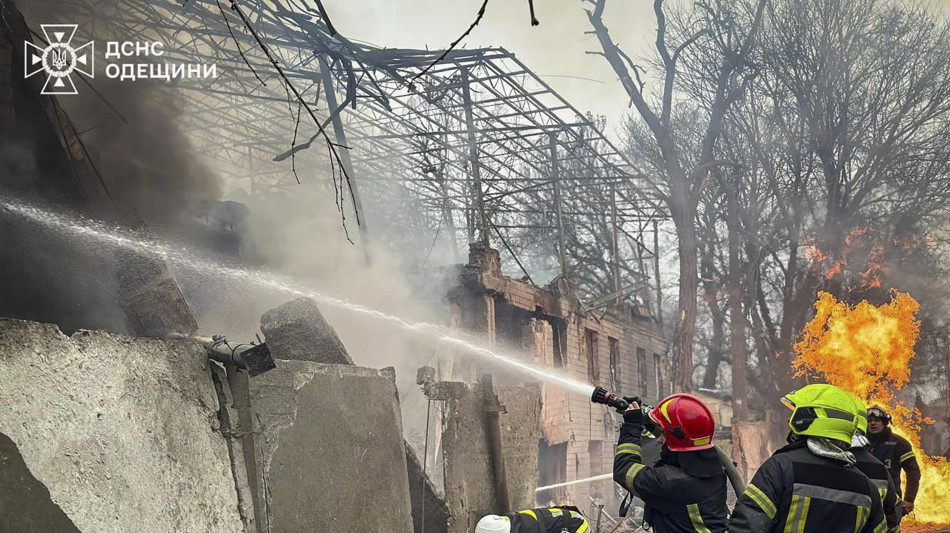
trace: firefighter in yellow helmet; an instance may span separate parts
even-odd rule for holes
[[[793,410],[789,422],[788,445],[778,450],[763,464],[739,499],[730,520],[728,531],[732,533],[885,533],[887,529],[880,496],[868,477],[855,468],[855,458],[848,450],[857,425],[857,410],[853,397],[839,388],[824,383],[807,386],[786,396],[782,401]]]

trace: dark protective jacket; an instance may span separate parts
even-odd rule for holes
[[[640,441],[643,428],[641,411],[627,411],[624,416],[614,462],[614,480],[646,503],[644,519],[656,533],[724,533],[726,529],[727,513],[726,500],[726,476],[714,450],[706,450],[695,452],[672,452],[664,447],[660,460],[654,467],[642,464]]]
[[[558,507],[531,509],[505,515],[511,519],[512,525],[511,533],[589,533],[589,524],[576,507],[564,506]]]
[[[844,462],[817,455],[809,449],[804,439],[793,443],[775,452],[758,470],[747,488],[739,498],[730,520],[729,533],[886,533],[887,526],[880,497],[871,481],[860,471]]]
[[[895,486],[885,466],[864,447],[852,447],[849,451],[853,454],[857,462],[855,466],[868,477],[877,489],[882,500],[883,508],[889,532],[894,533],[899,531],[902,510]]]
[[[915,501],[919,487],[921,472],[911,445],[907,440],[893,433],[890,427],[886,427],[881,433],[866,435],[871,443],[868,449],[872,455],[882,462],[890,474],[896,488],[898,497],[912,503]],[[901,469],[907,473],[906,494],[902,489]]]

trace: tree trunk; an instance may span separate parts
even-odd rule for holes
[[[691,205],[685,176],[671,176],[673,182],[671,202],[671,212],[678,238],[679,274],[679,292],[678,307],[680,311],[673,337],[673,364],[674,370],[673,383],[678,392],[689,392],[693,390],[692,376],[693,372],[693,344],[697,311],[698,278],[697,257],[697,245],[695,221],[696,211],[695,204]]]
[[[722,346],[724,338],[724,318],[723,313],[710,309],[713,316],[713,333],[707,357],[707,364],[702,383],[702,387],[709,390],[714,390],[718,388],[717,377],[718,379],[718,368],[724,358]]]
[[[798,241],[795,237],[791,243],[789,258],[784,278],[782,312],[782,317],[779,329],[779,350],[774,378],[781,395],[787,392],[793,385],[792,361],[793,357],[792,350],[796,326],[797,318],[801,313],[800,306],[801,297],[796,293],[795,286],[799,274],[798,261]],[[807,291],[806,286],[811,284],[806,279],[798,291]],[[807,279],[810,274],[804,275]]]
[[[728,185],[728,212],[729,282],[729,292],[730,342],[732,357],[733,413],[736,420],[747,421],[749,417],[748,407],[747,354],[745,336],[745,319],[742,309],[742,295],[741,286],[742,280],[739,253],[740,240],[737,191],[734,182]]]
[[[700,271],[702,280],[703,298],[709,310],[712,320],[712,336],[709,343],[706,358],[707,362],[701,386],[706,389],[716,389],[719,365],[724,359],[725,324],[726,320],[725,311],[719,306],[718,299],[722,285],[717,279],[713,246],[715,230],[707,227],[705,238],[709,240],[707,246],[701,246]],[[715,224],[715,220],[705,222],[709,224]]]

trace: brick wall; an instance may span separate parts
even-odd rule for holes
[[[533,285],[501,276],[497,273],[470,264],[468,277],[475,269],[476,284],[468,278],[462,299],[478,299],[481,294],[491,294],[495,307],[462,305],[462,314],[474,312],[479,316],[462,317],[462,327],[473,333],[494,339],[495,320],[512,320],[523,316],[523,337],[521,345],[525,360],[558,371],[577,381],[594,384],[592,373],[597,375],[596,384],[611,389],[616,385],[614,375],[621,386],[615,392],[631,396],[636,395],[654,403],[670,392],[666,354],[666,340],[653,320],[638,316],[625,307],[584,314],[572,296],[543,290]],[[586,397],[550,384],[542,384],[541,434],[542,444],[549,446],[567,444],[563,472],[567,481],[610,473],[620,417],[602,406],[594,406]],[[566,496],[564,503],[573,503],[587,510],[591,496],[610,499],[614,489],[611,481],[594,484],[578,484],[557,492]],[[555,328],[562,327],[563,367],[556,366]],[[593,338],[594,372],[592,372],[587,357],[590,338]],[[611,368],[611,344],[615,346],[615,368]],[[505,305],[528,312],[515,313],[505,309]],[[643,365],[637,358],[638,348],[644,352]],[[504,327],[510,330],[514,325],[505,323]]]

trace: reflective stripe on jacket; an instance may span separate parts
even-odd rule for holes
[[[904,497],[908,502],[914,502],[919,488],[921,472],[910,442],[892,432],[891,428],[887,427],[879,434],[867,434],[870,444],[867,449],[871,454],[884,464],[890,474],[896,489],[898,498]],[[906,471],[907,477],[906,494],[903,492],[901,470]]]
[[[552,507],[526,510],[506,515],[511,518],[512,526],[511,533],[589,533],[589,525],[586,519],[573,507]]]
[[[729,524],[729,533],[885,533],[887,528],[881,500],[876,487],[861,471],[837,461],[815,455],[808,449],[805,440],[788,445],[779,450],[763,464],[738,500]]]

